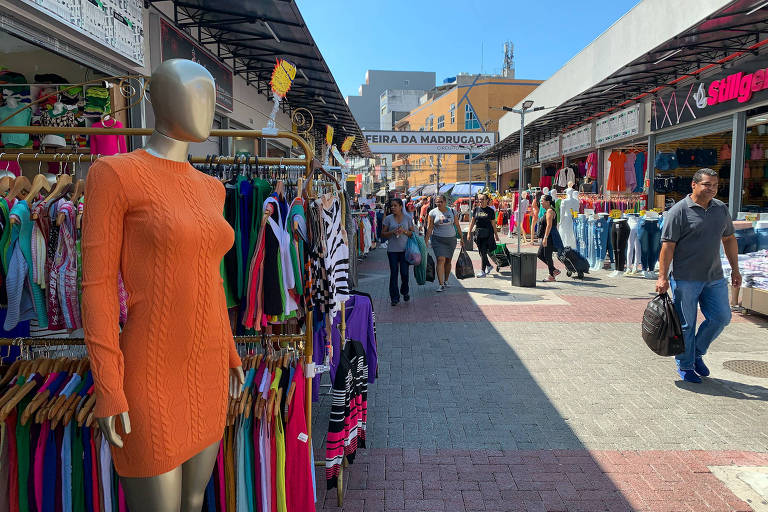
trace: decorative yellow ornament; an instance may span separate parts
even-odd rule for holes
[[[295,77],[297,71],[295,66],[286,60],[280,58],[277,62],[274,68],[270,84],[273,92],[278,98],[283,99],[289,90]]]
[[[326,142],[329,147],[332,144],[333,140],[334,132],[334,128],[330,125],[326,125]]]
[[[346,153],[350,151],[356,136],[352,135],[346,137],[343,142],[341,148],[342,153]]]

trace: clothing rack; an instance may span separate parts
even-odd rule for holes
[[[292,132],[280,131],[274,134],[255,130],[213,129],[210,133],[210,137],[274,138],[290,139],[300,147],[304,154],[304,158],[248,157],[248,163],[252,160],[254,164],[280,166],[297,166],[305,170],[301,192],[306,198],[315,175],[324,177],[324,181],[334,185],[338,193],[343,193],[344,189],[336,178],[322,167],[318,160],[313,158],[313,151],[304,138]],[[310,369],[305,374],[306,396],[305,406],[308,441],[311,447],[312,431],[312,379],[314,375],[312,328],[312,311],[306,311],[305,335],[276,335],[244,336],[234,337],[235,343],[260,343],[266,339],[291,343],[301,340],[305,342],[304,351],[305,368]],[[105,135],[150,136],[154,130],[147,128],[106,128],[80,127],[6,126],[0,125],[0,133],[24,133],[32,135]],[[54,344],[75,346],[84,344],[83,338],[1,338],[0,345],[25,345],[54,346]],[[0,161],[68,162],[67,158],[61,158],[67,153],[22,153],[0,153]],[[215,162],[228,164],[245,163],[244,156],[218,156]],[[343,467],[347,464],[346,457],[339,476],[337,495],[339,506],[343,505]],[[346,320],[342,303],[340,328],[341,340],[345,339]],[[211,157],[192,157],[188,159],[190,163],[211,163]],[[341,200],[342,218],[345,214],[345,202]],[[73,163],[77,162],[76,157],[80,154],[70,153]]]

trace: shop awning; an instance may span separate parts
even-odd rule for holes
[[[441,186],[439,193],[442,194],[448,194],[455,187],[456,183],[449,183],[451,184],[446,184]]]
[[[287,96],[287,102],[290,109],[304,108],[312,113],[316,141],[324,140],[326,124],[335,127],[334,142],[339,148],[347,135],[356,135],[352,153],[363,156],[371,156],[361,131],[336,83],[295,2],[282,0],[239,0],[235,3],[210,0],[173,0],[175,24],[183,30],[189,30],[215,55],[233,69],[235,75],[242,77],[251,85],[257,87],[260,93],[268,94],[270,90],[270,78],[277,59],[283,58],[294,64],[298,71],[292,87]],[[161,1],[147,0],[146,4]]]
[[[423,185],[421,186],[414,186],[409,188],[408,191],[409,194],[413,195],[421,193],[421,192],[424,187]]]
[[[656,93],[663,94],[685,79],[696,76],[745,55],[765,52],[768,48],[768,8],[757,8],[761,3],[754,0],[736,0],[678,35],[673,35],[665,43],[622,67],[605,79],[560,105],[540,105],[546,107],[557,107],[525,126],[525,148],[537,148],[538,144],[584,123],[639,102]],[[482,153],[481,159],[496,158],[519,152],[519,131],[518,130]]]
[[[472,184],[471,186],[467,183],[458,183],[453,187],[451,194],[454,197],[466,197],[473,196],[485,189],[485,184]]]
[[[422,195],[428,196],[432,196],[436,194],[437,188],[436,184],[431,184],[424,186],[424,187],[421,192]]]

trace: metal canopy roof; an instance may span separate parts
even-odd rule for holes
[[[729,5],[622,68],[598,84],[558,106],[553,110],[525,127],[525,145],[527,149],[614,110],[626,107],[667,88],[674,88],[676,84],[746,55],[755,55],[768,49],[768,8],[755,8],[766,7],[765,1],[749,0],[736,0]],[[510,135],[490,148],[480,156],[485,159],[501,157],[519,152],[519,131]]]
[[[342,95],[294,0],[239,0],[235,3],[212,0],[172,0],[174,5],[174,21],[177,26],[190,31],[220,59],[232,68],[235,75],[244,78],[248,84],[256,86],[260,93],[270,94],[270,79],[277,59],[284,58],[297,67],[297,75],[287,97],[288,109],[306,108],[313,114],[316,141],[324,140],[326,124],[335,127],[334,142],[339,148],[345,136],[356,135],[352,154],[369,156],[370,152],[360,129]],[[162,0],[148,0],[149,4]]]

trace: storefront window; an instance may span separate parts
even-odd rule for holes
[[[249,138],[241,137],[233,137],[233,148],[234,154],[247,153],[252,154],[257,154],[258,139]]]
[[[768,212],[768,112],[747,119],[746,133],[745,162],[743,178],[741,211],[752,212]]]
[[[655,167],[654,189],[655,193],[655,206],[661,208],[668,208],[691,192],[692,177],[697,170],[703,168],[710,168],[716,170],[719,175],[719,186],[716,198],[728,204],[729,198],[729,188],[731,173],[731,153],[732,131],[726,131],[713,134],[657,144],[655,159],[653,163]]]

